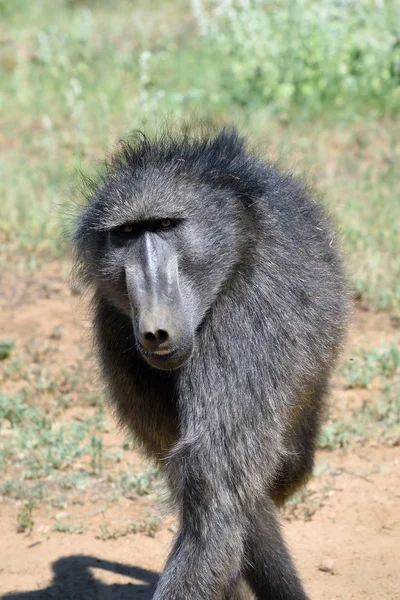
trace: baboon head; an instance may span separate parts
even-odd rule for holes
[[[235,172],[244,159],[243,145],[234,132],[223,132],[211,140],[199,140],[160,138],[150,141],[143,136],[123,145],[106,169],[106,173],[92,189],[87,205],[79,217],[74,239],[79,263],[86,282],[94,286],[96,293],[130,318],[138,350],[149,364],[159,369],[178,369],[191,355],[198,329],[238,260],[241,246],[238,214],[241,210]]]

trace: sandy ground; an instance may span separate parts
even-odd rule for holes
[[[400,596],[400,450],[398,446],[388,447],[372,443],[365,445],[357,445],[346,451],[318,452],[316,469],[323,474],[311,481],[309,486],[322,501],[309,512],[300,510],[284,514],[282,521],[285,535],[311,599],[399,600]],[[0,500],[0,597],[14,600],[69,599],[102,600],[151,599],[154,587],[171,545],[175,524],[172,517],[164,518],[160,529],[153,538],[141,533],[125,535],[116,539],[99,539],[98,524],[114,525],[130,519],[140,519],[149,511],[157,511],[157,496],[153,494],[105,506],[103,498],[83,494],[77,502],[68,507],[69,516],[86,523],[82,533],[55,533],[51,526],[55,515],[43,506],[35,514],[35,526],[30,534],[16,532],[17,505],[4,498]],[[81,301],[72,298],[58,266],[44,275],[28,277],[21,283],[15,280],[13,285],[2,285],[0,295],[0,338],[14,338],[17,345],[22,346],[33,336],[37,339],[46,339],[60,322],[65,330],[52,360],[73,364],[77,357],[84,356],[86,320]],[[367,345],[398,337],[400,332],[393,329],[388,315],[359,312],[351,333],[351,341]],[[105,435],[107,444],[118,444],[120,433],[114,428]],[[341,403],[343,391],[334,386],[332,400]],[[128,460],[141,461],[136,451],[128,453]],[[79,406],[76,414],[86,410]]]

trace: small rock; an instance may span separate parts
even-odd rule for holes
[[[64,283],[63,282],[51,280],[46,282],[45,282],[44,286],[47,292],[54,293],[60,293],[65,287]]]
[[[331,559],[325,559],[317,566],[318,570],[332,574],[332,575],[336,573],[335,562]]]
[[[44,534],[48,533],[50,529],[49,526],[44,525],[40,525],[37,529],[38,532]]]
[[[56,520],[64,519],[69,517],[70,515],[71,514],[66,511],[64,511],[57,513],[55,516]]]
[[[63,325],[59,325],[55,327],[50,334],[50,338],[56,340],[58,340],[62,338],[63,334],[65,329]]]

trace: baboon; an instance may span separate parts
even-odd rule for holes
[[[92,185],[84,208],[77,220],[74,238],[77,267],[83,282],[93,290],[93,319],[95,343],[108,395],[121,423],[134,433],[148,455],[157,461],[166,477],[180,516],[180,529],[155,593],[154,600],[229,600],[246,597],[246,588],[259,600],[306,600],[306,595],[280,531],[277,509],[309,477],[329,378],[342,342],[346,323],[346,287],[342,263],[328,218],[306,186],[255,155],[233,127],[208,135],[164,133],[150,137],[135,133],[118,147],[98,182]]]

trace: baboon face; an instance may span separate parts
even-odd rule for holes
[[[136,345],[143,358],[154,368],[170,370],[178,368],[190,358],[195,343],[196,333],[237,259],[238,251],[238,238],[235,213],[237,209],[235,201],[225,190],[216,190],[204,184],[197,184],[187,176],[174,176],[166,170],[144,169],[140,175],[122,171],[107,180],[81,217],[76,235],[76,241],[86,275],[100,293],[131,318]]]

